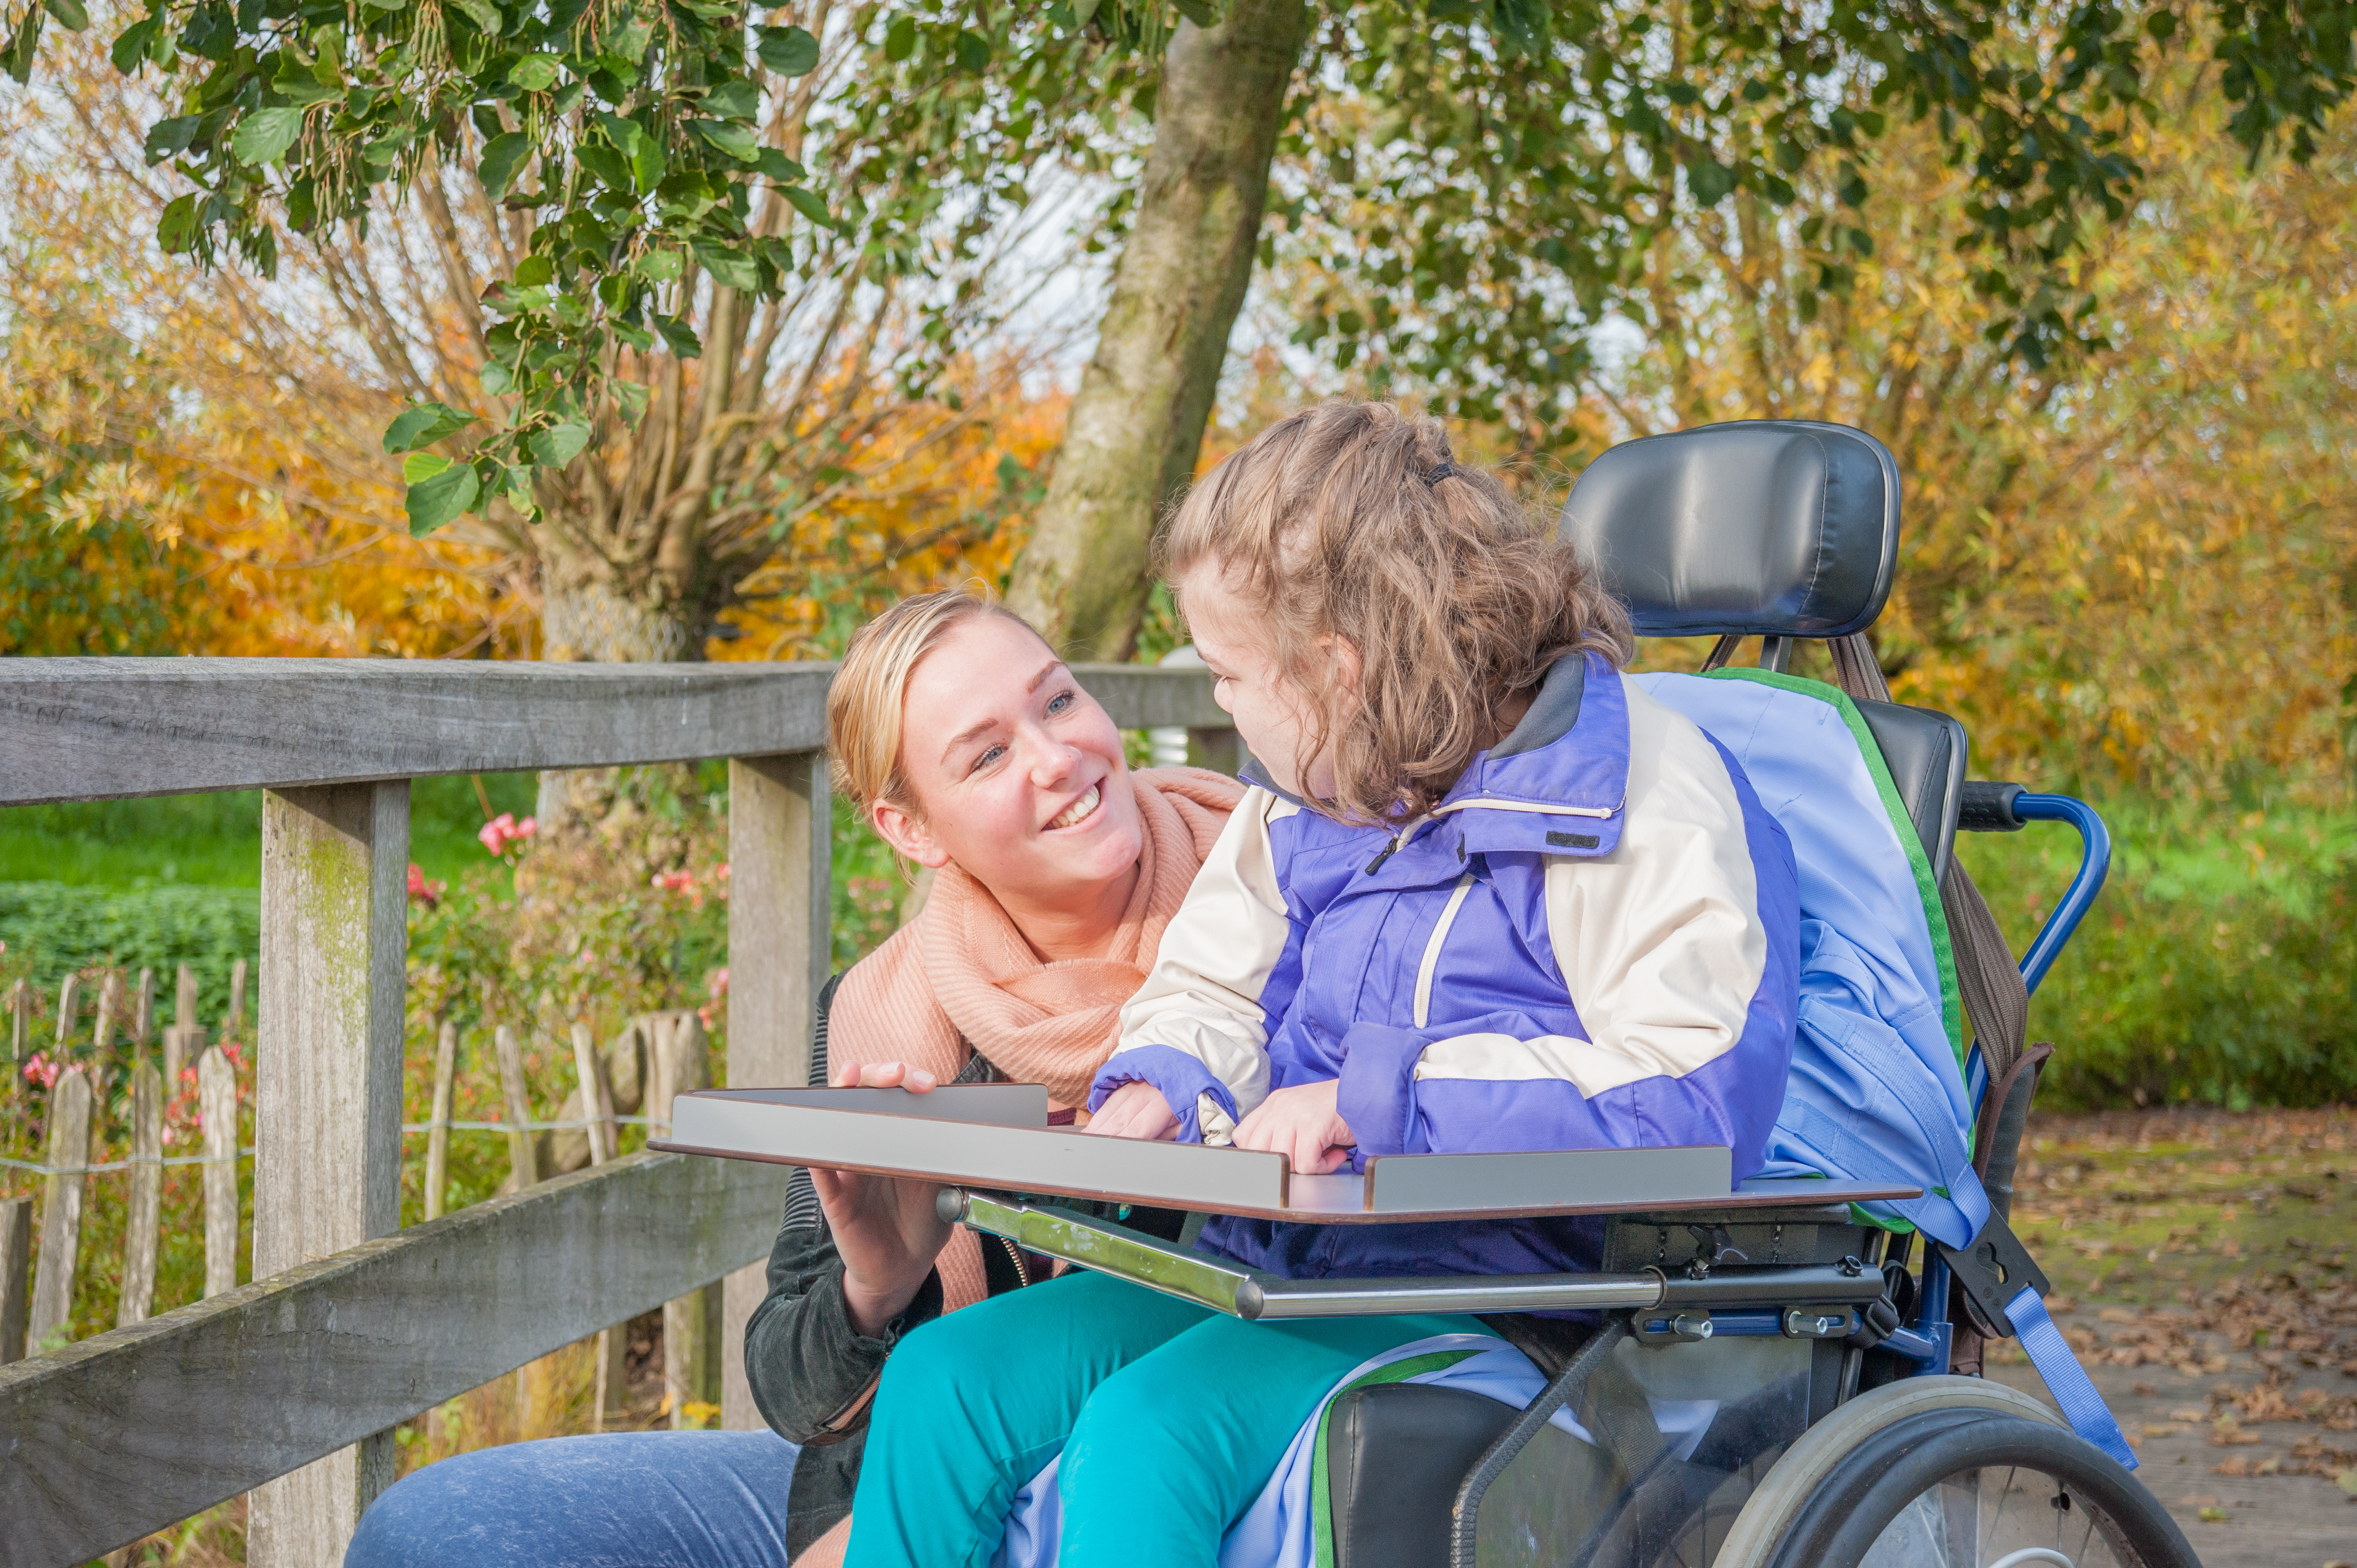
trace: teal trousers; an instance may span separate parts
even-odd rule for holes
[[[847,1568],[985,1568],[999,1544],[1015,1495],[1060,1453],[1058,1481],[1062,1514],[1059,1568],[1136,1568],[1140,1563],[1213,1568],[1223,1534],[1258,1496],[1299,1428],[1334,1385],[1367,1359],[1428,1335],[1487,1331],[1472,1317],[1428,1316],[1244,1323],[1103,1274],[1078,1273],[979,1303],[920,1327],[898,1346],[882,1374],[855,1500]]]

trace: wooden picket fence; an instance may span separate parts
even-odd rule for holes
[[[577,1103],[593,1163],[568,1174],[540,1173],[527,1140],[511,1145],[520,1189],[405,1229],[399,1224],[409,780],[414,777],[728,759],[730,1029],[717,1076],[740,1086],[805,1082],[814,999],[829,968],[829,811],[823,755],[826,664],[632,666],[310,660],[24,659],[0,660],[0,806],[234,789],[262,789],[261,938],[253,1035],[253,1282],[174,1309],[0,1367],[0,1514],[11,1568],[81,1564],[235,1496],[249,1494],[247,1561],[260,1568],[336,1568],[360,1513],[392,1477],[392,1428],[450,1398],[636,1316],[718,1285],[717,1346],[723,1426],[759,1426],[740,1363],[744,1324],[765,1289],[761,1266],[784,1202],[783,1168],[646,1152],[614,1158],[609,1107],[587,1032],[572,1042],[590,1092]],[[1232,734],[1200,669],[1082,665],[1080,679],[1124,727],[1186,727],[1232,756]],[[650,1062],[665,1095],[704,1079],[675,1021]],[[438,1043],[428,1162],[447,1158],[449,1050]],[[58,1155],[87,1149],[88,1133],[53,1109]],[[0,1251],[29,1249],[28,1216],[0,1230]],[[65,1181],[74,1162],[51,1155],[48,1180]]]
[[[46,1050],[33,1048],[38,1006],[28,981],[18,981],[4,999],[10,1036],[9,1085],[21,1093],[46,1065],[46,1155],[38,1164],[8,1160],[9,1175],[38,1177],[42,1186],[38,1253],[33,1247],[34,1197],[0,1197],[0,1366],[21,1359],[30,1348],[55,1348],[69,1338],[88,1185],[92,1177],[122,1172],[128,1184],[117,1324],[145,1323],[153,1309],[163,1216],[164,1170],[176,1165],[201,1165],[206,1297],[236,1288],[240,1212],[239,1149],[238,1041],[242,1035],[248,964],[241,959],[233,965],[231,1010],[221,1025],[221,1044],[209,1046],[197,1017],[197,980],[183,965],[176,984],[175,1022],[161,1030],[159,1064],[151,1053],[155,996],[153,971],[143,971],[132,994],[111,972],[99,981],[88,1052],[81,1051],[81,972],[68,974],[59,986],[52,1040]],[[123,1031],[120,1059],[129,1077],[127,1159],[107,1162],[96,1151],[117,1141],[105,1137],[91,1071],[117,1058],[116,1030]],[[191,1079],[205,1144],[201,1155],[166,1156],[166,1106]]]

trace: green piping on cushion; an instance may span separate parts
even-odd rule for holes
[[[1968,1075],[1964,1015],[1949,925],[1931,864],[1873,735],[1850,696],[1835,686],[1808,678],[1757,669],[1723,669],[1706,672],[1706,678],[1751,681],[1828,703],[1842,717],[1867,762],[1897,836],[1909,859],[1924,909],[1940,976],[1943,1019],[1960,1073]]]
[[[1312,1515],[1316,1568],[1335,1568],[1336,1560],[1327,1454],[1328,1427],[1333,1402],[1345,1393],[1362,1387],[1400,1382],[1428,1372],[1440,1370],[1495,1347],[1483,1347],[1435,1352],[1407,1359],[1381,1367],[1335,1391],[1319,1412],[1313,1449]]]

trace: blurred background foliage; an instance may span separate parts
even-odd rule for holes
[[[2357,1096],[2357,509],[2345,455],[2357,446],[2357,132],[2336,120],[2309,165],[2248,157],[2228,137],[2212,67],[2180,62],[2127,149],[2147,172],[2136,207],[2075,257],[2099,345],[2034,370],[1988,338],[1994,315],[1955,248],[1967,187],[1928,126],[1895,126],[1871,148],[1871,194],[1851,208],[1838,166],[1804,168],[1781,210],[1740,189],[1659,227],[1632,263],[1636,284],[1560,371],[1546,420],[1509,398],[1450,428],[1462,452],[1501,466],[1534,507],[1553,509],[1585,460],[1617,439],[1720,419],[1779,414],[1860,424],[1892,446],[1908,488],[1900,588],[1876,635],[1899,693],[1958,713],[1973,730],[1975,774],[2090,794],[2113,816],[2122,856],[2098,914],[2040,999],[2033,1031],[2063,1043],[2053,1092],[2079,1103],[2312,1101]],[[524,553],[482,534],[410,539],[378,431],[400,398],[375,370],[364,326],[291,251],[280,284],[192,271],[146,241],[160,192],[124,140],[136,91],[66,41],[59,90],[0,99],[0,653],[261,654],[462,658],[540,657],[542,579]],[[695,651],[716,659],[830,658],[861,619],[908,591],[971,578],[1005,584],[1052,474],[1075,361],[1052,322],[1027,337],[1003,310],[918,391],[874,377],[848,392],[770,543]],[[608,878],[580,884],[578,932],[472,838],[488,817],[533,809],[530,779],[420,782],[414,855],[442,897],[417,913],[416,963],[476,961],[513,973],[447,1000],[482,1017],[584,1008],[606,1024],[641,1005],[710,1005],[726,915],[650,880],[686,870],[710,893],[719,783],[706,777],[635,793]],[[0,938],[45,966],[199,962],[208,984],[250,929],[255,837],[251,797],[0,812]],[[1324,81],[1279,149],[1261,260],[1201,459],[1204,466],[1309,398],[1381,393],[1422,406],[1469,407],[1415,352],[1415,300],[1403,294],[1345,363],[1301,326],[1375,312],[1381,269],[1334,256],[1372,222],[1320,179],[1365,110],[1341,78]],[[846,964],[895,929],[907,892],[888,854],[837,805],[836,961]],[[2036,832],[1964,849],[2018,940],[2068,878],[2067,843]],[[1071,248],[1041,252],[1077,299],[1121,202],[1074,184]],[[454,331],[429,291],[395,311],[430,346]],[[1825,225],[1852,231],[1845,286],[1822,288]],[[1180,635],[1157,595],[1138,643],[1153,658]],[[1667,644],[1650,661],[1692,661],[1699,650]]]

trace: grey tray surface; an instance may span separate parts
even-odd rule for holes
[[[672,1135],[648,1146],[671,1151],[902,1176],[957,1184],[1319,1224],[1394,1223],[1648,1210],[1788,1208],[1919,1196],[1917,1187],[1875,1183],[1753,1179],[1730,1191],[1730,1152],[1723,1147],[1376,1156],[1362,1175],[1299,1176],[1275,1154],[1100,1137],[1045,1125],[1046,1090],[1034,1085],[945,1086],[920,1095],[902,1090],[759,1090],[699,1091],[677,1097]]]

